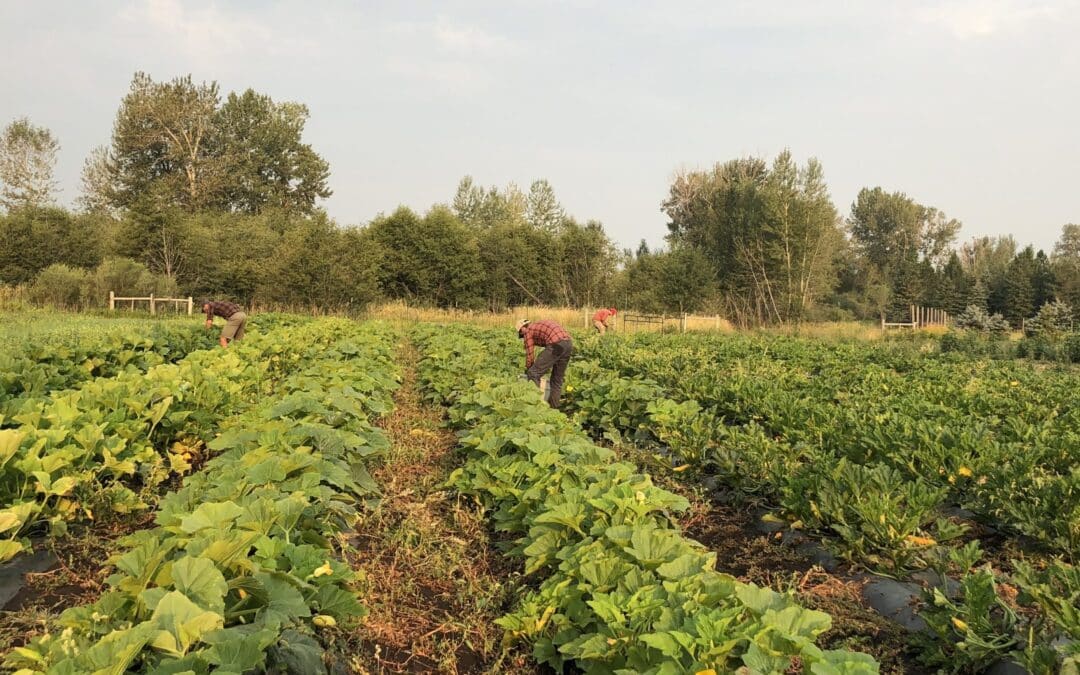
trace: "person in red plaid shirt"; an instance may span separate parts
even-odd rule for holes
[[[568,364],[573,351],[572,341],[568,332],[561,326],[553,321],[545,320],[534,322],[524,319],[517,323],[518,336],[523,339],[526,353],[526,377],[540,387],[541,377],[549,370],[551,371],[549,387],[548,404],[553,408],[558,409]],[[535,346],[545,347],[538,357],[534,357]]]

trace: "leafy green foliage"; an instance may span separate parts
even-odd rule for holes
[[[260,405],[220,423],[220,434],[208,444],[218,455],[160,502],[154,529],[137,532],[125,540],[126,549],[110,561],[116,570],[108,580],[109,590],[94,604],[65,610],[58,622],[59,634],[47,633],[7,656],[6,667],[53,673],[100,672],[247,672],[255,670],[300,673],[325,672],[320,644],[313,636],[321,625],[363,616],[364,610],[349,585],[354,581],[352,569],[337,560],[330,537],[355,523],[358,507],[375,492],[363,464],[387,448],[386,438],[369,423],[374,416],[389,409],[398,374],[391,361],[392,334],[383,327],[322,320],[277,338],[298,355]]]
[[[537,660],[559,669],[570,661],[585,673],[676,673],[704,671],[730,672],[744,666],[758,672],[783,672],[797,655],[813,672],[877,672],[877,665],[864,655],[820,650],[813,641],[831,625],[828,615],[800,607],[789,596],[742,583],[715,570],[715,556],[681,535],[670,516],[688,507],[686,500],[658,487],[632,464],[615,461],[611,451],[592,444],[568,418],[546,406],[531,383],[510,381],[500,361],[490,356],[509,347],[505,339],[466,329],[419,329],[414,333],[426,355],[420,365],[420,380],[436,398],[450,403],[450,421],[459,428],[469,461],[451,476],[450,485],[487,505],[496,528],[518,535],[510,551],[523,558],[526,571],[540,577],[539,588],[525,596],[517,609],[498,622],[507,630],[507,640],[531,642]],[[646,413],[646,402],[627,411],[606,409],[595,414],[628,421]],[[466,355],[474,368],[455,368],[452,354]]]

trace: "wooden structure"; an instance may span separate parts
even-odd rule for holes
[[[881,329],[894,328],[910,328],[915,329],[933,326],[948,326],[952,318],[947,312],[940,309],[909,305],[910,321],[904,322],[887,322],[883,314],[881,318]]]
[[[635,332],[642,328],[648,329],[654,326],[659,326],[658,330],[662,332],[667,319],[666,315],[636,314],[638,313],[625,313],[621,315],[623,320],[622,330],[625,332]]]
[[[136,309],[136,303],[148,303],[149,310],[152,315],[157,313],[157,306],[160,304],[170,304],[176,309],[182,310],[186,305],[186,314],[193,315],[194,303],[192,296],[185,298],[159,298],[152,295],[145,297],[122,297],[116,296],[114,292],[110,290],[109,297],[109,308],[112,312],[116,310],[117,302],[128,302],[131,310]]]
[[[659,314],[645,314],[629,312],[621,314],[623,331],[634,332],[641,330],[656,330],[663,332],[669,323],[673,325],[677,324],[680,333],[687,333],[690,322],[695,322],[699,331],[704,324],[715,330],[720,330],[723,324],[722,318],[718,315],[704,316],[685,313],[673,315]],[[591,317],[587,325],[591,327]]]

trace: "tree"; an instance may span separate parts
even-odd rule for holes
[[[486,190],[475,184],[471,176],[465,176],[460,182],[452,206],[452,213],[464,224],[480,229],[489,228],[499,224],[526,224],[527,197],[512,183],[502,189],[492,186]]]
[[[1032,278],[1034,305],[1036,311],[1044,305],[1057,299],[1058,291],[1058,282],[1049,258],[1041,248],[1035,256]]]
[[[617,260],[617,251],[606,234],[601,223],[592,220],[582,226],[570,218],[565,218],[555,240],[558,262],[558,287],[554,291],[554,301],[570,306],[595,306],[609,299],[611,282],[614,276]]]
[[[23,207],[0,217],[0,283],[23,283],[31,281],[40,271],[53,264],[61,263],[74,267],[90,268],[96,266],[102,258],[102,237],[96,219],[76,215],[58,207]]]
[[[332,191],[328,188],[329,164],[308,145],[302,142],[302,135],[309,113],[305,105],[290,102],[275,103],[271,98],[249,89],[242,94],[231,93],[216,115],[218,140],[227,178],[222,187],[220,207],[254,214],[271,207],[304,213],[312,213],[317,199],[330,197]]]
[[[389,297],[442,307],[455,307],[475,308],[481,306],[484,277],[477,242],[471,231],[446,207],[435,207],[423,219],[408,208],[401,207],[390,215],[377,217],[365,231],[380,246],[384,256],[379,267],[379,279],[382,292]]]
[[[556,198],[552,187],[546,179],[539,179],[532,183],[526,202],[525,220],[533,227],[551,232],[557,231],[563,223],[566,217],[565,211]]]
[[[813,159],[800,169],[786,150],[775,159],[771,167],[759,158],[746,158],[715,165],[711,170],[678,174],[662,207],[669,219],[669,238],[674,246],[690,246],[704,253],[714,266],[714,276],[731,313],[738,319],[781,322],[801,320],[807,307],[834,285],[836,269],[836,250],[842,247],[837,215],[829,197],[820,164]]]
[[[666,309],[678,312],[691,312],[699,310],[711,296],[715,270],[703,252],[692,247],[678,247],[659,256],[659,269],[660,301]]]
[[[939,289],[939,306],[946,311],[955,316],[960,314],[970,303],[973,282],[965,273],[958,254],[954,251],[950,256],[943,269]],[[981,309],[986,309],[984,304]]]
[[[1051,263],[1060,298],[1071,305],[1075,314],[1080,315],[1080,225],[1074,224],[1065,224],[1062,229],[1062,234],[1055,246],[1051,259]]]
[[[1029,318],[1035,313],[1035,290],[1033,280],[1035,269],[1035,254],[1032,247],[1028,246],[1019,253],[1010,263],[1006,271],[1004,283],[1003,316],[1015,326],[1019,326],[1022,320]]]
[[[53,175],[59,144],[49,129],[33,125],[27,117],[12,121],[0,135],[0,205],[9,211],[25,207],[45,206],[52,202],[56,186]]]
[[[177,206],[189,211],[197,211],[213,204],[220,199],[221,184],[226,174],[219,150],[220,144],[216,126],[219,92],[217,82],[195,84],[190,76],[176,78],[169,82],[155,82],[145,73],[139,72],[134,75],[130,90],[121,103],[114,126],[110,169],[113,187],[113,206],[121,208],[130,207],[142,199],[160,208]]]
[[[921,259],[928,259],[935,268],[944,263],[961,224],[954,219],[949,219],[937,209],[919,204],[902,192],[888,193],[880,187],[862,189],[852,205],[849,221],[849,231],[856,247],[870,264],[881,272],[892,282],[894,289],[901,276],[907,278],[911,272],[911,265]]]
[[[96,146],[85,160],[81,175],[81,192],[76,204],[85,212],[113,215],[118,213],[114,206],[116,199],[113,185],[114,169],[112,165],[108,148],[104,146]]]

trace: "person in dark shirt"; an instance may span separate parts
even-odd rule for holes
[[[563,327],[553,321],[545,320],[534,322],[524,319],[517,323],[518,336],[523,339],[526,355],[526,377],[539,386],[542,376],[549,370],[551,371],[547,401],[552,408],[558,409],[564,382],[565,375],[573,349],[571,337]],[[534,353],[537,346],[546,348],[536,358]]]
[[[221,316],[226,322],[219,339],[221,347],[226,348],[231,341],[242,339],[245,333],[247,315],[238,304],[226,301],[218,301],[204,300],[202,306],[206,316],[206,329],[212,328],[214,316]]]

